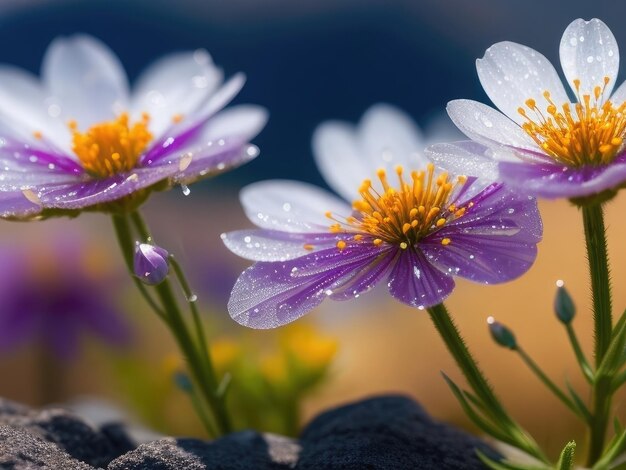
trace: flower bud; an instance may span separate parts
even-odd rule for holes
[[[561,322],[565,324],[569,324],[575,316],[576,310],[573,300],[564,286],[564,282],[560,280],[556,282],[557,290],[554,302],[554,308],[556,315]]]
[[[498,322],[490,315],[487,320],[490,332],[492,337],[498,344],[502,346],[513,350],[517,348],[516,339],[512,331],[502,324]]]
[[[185,373],[181,371],[176,371],[173,377],[174,382],[179,389],[187,393],[191,393],[193,390],[193,385],[189,376]]]
[[[145,283],[151,285],[156,285],[162,282],[168,274],[169,270],[168,252],[162,248],[157,246],[145,243],[137,243],[134,260],[134,274],[138,277]]]

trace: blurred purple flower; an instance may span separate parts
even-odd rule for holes
[[[186,184],[244,163],[257,156],[259,150],[248,143],[265,125],[266,111],[258,106],[242,105],[221,111],[243,87],[244,77],[240,73],[223,84],[223,72],[213,64],[210,56],[204,51],[177,53],[159,60],[140,76],[131,93],[126,75],[118,59],[104,44],[88,36],[78,35],[68,38],[59,38],[51,44],[43,60],[41,81],[26,72],[10,66],[0,66],[0,165],[0,217],[21,219],[87,209],[114,210],[113,202],[127,201],[132,195],[134,204],[143,201],[151,189],[162,189],[177,183]]]
[[[63,360],[72,360],[78,353],[80,340],[83,335],[88,333],[115,347],[127,346],[131,339],[130,328],[112,299],[109,279],[100,272],[97,276],[87,262],[85,248],[73,242],[53,243],[42,252],[37,249],[17,248],[0,250],[0,350],[5,351],[14,349],[25,343],[39,341],[57,357]]]
[[[534,262],[542,227],[535,200],[526,196],[520,197],[494,180],[495,170],[493,163],[486,159],[479,177],[455,176],[437,169],[422,156],[423,142],[411,119],[391,106],[377,105],[366,112],[357,128],[341,122],[324,123],[315,133],[314,148],[318,166],[332,188],[346,199],[356,201],[351,205],[313,186],[293,181],[271,181],[254,184],[242,190],[241,201],[248,216],[261,229],[236,231],[221,235],[226,246],[238,255],[258,262],[241,274],[233,289],[228,306],[230,314],[238,323],[255,328],[273,328],[295,320],[329,297],[334,300],[347,300],[360,296],[385,279],[391,295],[401,302],[420,308],[430,307],[443,301],[453,291],[455,275],[486,284],[505,282],[523,274]],[[390,170],[397,174],[397,184],[387,180]],[[377,174],[380,183],[374,183],[368,178]]]
[[[566,28],[560,43],[561,65],[568,83],[576,98],[572,103],[558,74],[550,62],[540,53],[528,47],[511,42],[501,42],[491,46],[477,63],[478,76],[487,95],[502,113],[484,104],[469,100],[455,100],[448,104],[448,114],[461,131],[481,146],[460,143],[454,148],[436,144],[428,150],[435,161],[456,160],[456,169],[472,173],[487,153],[497,162],[500,176],[504,182],[531,195],[548,198],[578,198],[614,190],[626,181],[626,81],[612,93],[619,69],[619,50],[613,34],[602,21],[577,19]]]

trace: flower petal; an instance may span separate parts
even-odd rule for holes
[[[505,114],[519,125],[525,121],[518,111],[518,107],[523,107],[527,99],[531,98],[535,100],[539,108],[544,109],[548,104],[543,96],[544,91],[550,91],[551,99],[559,106],[569,101],[563,85],[551,63],[540,53],[530,48],[511,42],[500,42],[488,48],[483,58],[478,60],[476,65],[480,81],[485,91],[494,104]]]
[[[262,130],[266,123],[268,118],[268,113],[266,109],[262,107],[253,105],[240,105],[231,107],[220,112],[206,122],[198,135],[197,140],[203,143],[229,138],[236,138],[242,141],[248,142],[252,139]]]
[[[123,68],[117,57],[102,43],[91,36],[77,35],[67,38],[59,38],[52,42],[45,55],[42,67],[42,77],[44,83],[55,98],[59,100],[61,115],[64,119],[75,119],[81,129],[85,129],[96,123],[114,119],[115,115],[128,108],[128,82]]]
[[[426,154],[428,158],[441,167],[457,175],[480,176],[481,181],[487,183],[495,181],[498,177],[498,162],[488,156],[489,149],[481,144],[471,141],[461,141],[461,142],[434,144],[426,149]]]
[[[194,143],[205,123],[221,109],[229,103],[239,91],[245,82],[245,78],[243,74],[237,74],[225,83],[216,93],[211,96],[199,110],[187,119],[179,123],[171,125],[164,133],[160,139],[156,139],[152,146],[141,158],[141,164],[151,164],[176,152]]]
[[[74,210],[84,209],[91,206],[114,201],[137,192],[172,176],[179,171],[177,165],[164,165],[152,168],[139,168],[128,173],[120,174],[104,179],[94,179],[67,184],[46,184],[32,188],[33,196],[43,208]]]
[[[367,166],[363,164],[365,157],[357,144],[354,127],[344,122],[329,121],[318,126],[314,133],[312,140],[313,152],[318,169],[330,187],[346,200],[353,200],[359,197],[358,190],[364,179],[373,177]]]
[[[241,191],[240,200],[249,219],[255,224],[263,228],[293,232],[303,232],[318,233],[328,231],[330,226],[333,222],[325,215],[327,211],[346,217],[352,213],[352,209],[344,202],[325,191],[307,183],[284,180],[271,180],[257,183],[247,186]]]
[[[328,232],[314,234],[294,233],[272,230],[256,229],[254,230],[240,230],[221,234],[221,238],[227,248],[237,255],[249,260],[270,262],[275,261],[283,261],[307,255],[313,251],[335,247],[337,242],[343,237]]]
[[[11,66],[0,65],[0,112],[0,121],[10,130],[10,134],[16,136],[21,141],[41,146],[43,141],[48,141],[58,148],[69,151],[70,143],[70,136],[69,129],[58,120],[54,118],[53,102],[49,99],[36,77],[25,71]],[[40,140],[35,137],[34,132],[40,132],[43,138]]]
[[[518,195],[500,185],[494,185],[486,189],[472,199],[473,206],[467,210],[466,214],[420,241],[420,247],[430,262],[439,268],[453,275],[488,284],[505,282],[514,279],[527,271],[534,262],[537,252],[536,244],[540,241],[542,232],[541,219],[534,199]],[[447,238],[450,242],[445,246],[440,242]]]
[[[588,21],[577,19],[567,27],[562,37],[560,45],[560,57],[563,70],[571,89],[580,96],[587,95],[594,96],[594,90],[596,86],[604,87],[604,80],[607,76],[609,80],[604,91],[603,98],[608,99],[615,84],[619,67],[619,50],[615,38],[609,28],[599,18]],[[574,84],[576,79],[580,80],[580,87],[578,91]]]
[[[42,208],[40,204],[28,197],[21,191],[0,191],[0,218],[22,219],[26,219],[34,216],[41,212]]]
[[[499,145],[507,145],[520,148],[533,149],[538,149],[536,144],[520,126],[501,113],[487,105],[471,100],[453,100],[447,104],[448,114],[457,127],[472,140],[488,146]]]
[[[223,71],[214,65],[210,56],[206,51],[197,51],[173,54],[160,59],[145,70],[137,80],[133,90],[131,106],[135,118],[139,118],[144,111],[151,115],[150,129],[157,140],[172,124],[172,119],[178,117],[185,119],[197,111],[200,107],[222,82],[223,78]]]
[[[452,278],[435,268],[424,256],[419,250],[404,250],[398,254],[397,259],[389,278],[388,288],[391,295],[401,302],[420,309],[430,307],[440,303],[452,292],[455,284]]]
[[[332,293],[333,289],[344,284],[357,274],[374,259],[381,250],[373,249],[371,245],[356,244],[341,251],[335,248],[330,249],[282,263],[257,263],[243,272],[234,286],[228,305],[229,313],[234,320],[245,326],[262,329],[278,327],[297,319],[319,304]]]
[[[588,196],[612,189],[626,182],[626,154],[622,154],[614,160],[612,164],[605,166],[578,168],[569,168],[557,164],[539,163],[535,164],[523,163],[501,162],[499,168],[501,177],[510,187],[518,189],[526,194],[552,199],[564,197],[568,198]]]
[[[313,149],[317,165],[325,179],[334,190],[348,200],[358,197],[358,189],[365,178],[371,178],[380,167],[390,172],[398,165],[403,165],[408,169],[420,168],[428,164],[423,157],[424,142],[419,129],[407,114],[390,105],[381,103],[371,107],[365,112],[356,129],[347,123],[330,121],[318,126],[313,137]]]

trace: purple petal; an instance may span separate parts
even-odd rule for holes
[[[262,261],[266,262],[285,261],[310,254],[313,250],[317,251],[334,247],[338,241],[346,236],[329,233],[291,233],[282,231],[261,229],[242,230],[225,233],[221,235],[222,240],[228,249],[240,257],[254,261]]]
[[[0,217],[5,218],[17,218],[19,219],[32,217],[40,212],[42,208],[41,205],[31,200],[22,191],[18,191],[14,192],[0,192]],[[26,194],[30,194],[27,191]]]
[[[370,244],[354,243],[348,245],[341,251],[335,248],[329,249],[283,263],[279,262],[270,263],[260,262],[245,270],[235,284],[228,305],[229,313],[234,320],[245,326],[261,329],[274,328],[296,320],[318,305],[337,288],[341,287],[367,266],[383,251]]]
[[[515,278],[526,272],[534,262],[537,252],[536,245],[541,238],[542,224],[535,200],[527,197],[520,197],[500,185],[489,187],[471,200],[475,204],[467,210],[466,214],[428,236],[420,242],[420,248],[429,261],[443,271],[475,281],[489,284],[505,282]],[[444,246],[441,242],[445,237],[451,242]]]
[[[383,279],[389,274],[392,263],[395,258],[395,253],[391,251],[381,253],[370,261],[369,264],[359,271],[355,271],[353,277],[339,288],[334,290],[330,298],[338,301],[351,300],[371,290]]]
[[[169,253],[163,248],[146,243],[138,243],[135,251],[134,262],[134,274],[146,284],[155,285],[160,284],[167,276],[169,272]]]
[[[615,188],[626,181],[626,153],[622,153],[611,164],[602,166],[577,168],[568,167],[558,164],[552,164],[544,163],[540,164],[526,163],[500,162],[499,171],[502,179],[511,187],[522,191],[526,194],[547,198],[567,198],[588,196]]]
[[[455,284],[452,278],[435,268],[424,256],[419,250],[409,249],[398,252],[397,259],[390,276],[388,286],[390,294],[398,300],[413,307],[422,308],[427,308],[440,303],[452,292]]]
[[[120,174],[104,179],[95,179],[69,184],[53,184],[37,186],[33,190],[43,208],[53,208],[70,210],[81,209],[95,205],[109,202],[119,199],[146,188],[164,179],[170,178],[179,171],[177,165],[164,165],[152,168],[139,168],[128,173]]]

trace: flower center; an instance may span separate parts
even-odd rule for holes
[[[141,120],[130,125],[128,113],[122,113],[114,120],[107,122],[96,124],[83,133],[79,132],[75,121],[70,121],[68,124],[72,133],[72,148],[86,170],[95,177],[108,177],[121,172],[129,171],[135,167],[140,156],[154,136],[148,131],[149,115],[144,113]]]
[[[384,242],[397,245],[403,249],[413,246],[426,235],[455,219],[464,215],[467,207],[459,207],[448,201],[457,188],[467,181],[467,176],[459,176],[455,181],[451,181],[449,175],[445,171],[436,176],[434,164],[428,164],[426,171],[412,171],[408,181],[403,178],[403,166],[395,167],[398,178],[398,189],[390,186],[385,171],[381,168],[377,173],[383,190],[381,195],[372,185],[371,179],[365,180],[359,190],[362,199],[353,202],[353,215],[342,220],[327,211],[326,216],[337,222],[330,227],[331,232],[357,232],[352,238],[357,241],[363,239],[364,234],[370,235],[374,245],[379,245]],[[346,245],[346,241],[338,241],[337,246],[341,251]],[[444,238],[441,243],[446,246],[452,241],[448,238]]]
[[[565,165],[575,167],[605,165],[611,163],[622,147],[624,134],[626,130],[626,101],[617,107],[608,100],[602,104],[603,95],[610,78],[605,76],[603,86],[595,86],[593,96],[586,94],[581,96],[579,92],[580,80],[574,80],[578,102],[572,106],[567,102],[559,108],[552,100],[548,91],[544,91],[543,95],[548,104],[544,114],[533,98],[526,100],[525,105],[535,116],[530,115],[522,106],[517,110],[527,121],[521,126],[541,148],[556,161]]]

